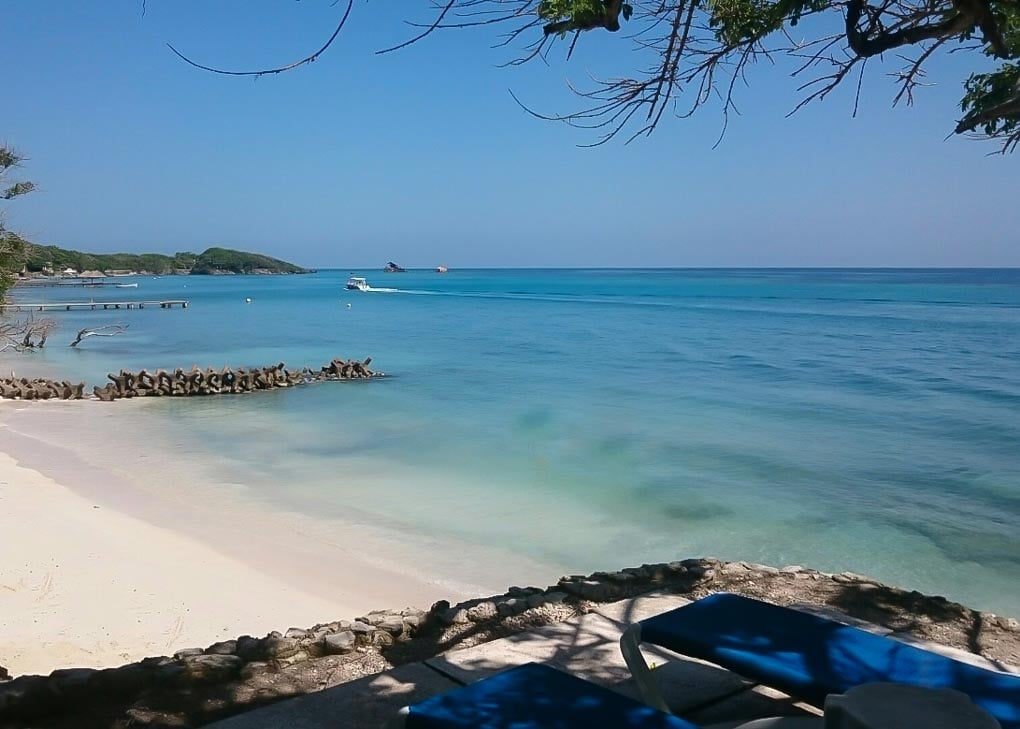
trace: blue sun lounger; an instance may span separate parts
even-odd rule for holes
[[[932,688],[950,688],[967,694],[973,702],[994,716],[1004,729],[1020,729],[1020,676],[981,668],[888,638],[807,613],[732,594],[719,593],[632,625],[621,639],[621,649],[644,700],[651,706],[668,712],[653,676],[639,650],[641,642],[659,646],[686,656],[705,660],[820,707],[824,705],[826,695],[844,693],[855,686],[882,681]]]
[[[695,725],[583,680],[541,664],[528,663],[466,686],[430,698],[404,709],[391,726],[416,729],[698,729]]]

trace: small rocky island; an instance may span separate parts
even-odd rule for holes
[[[133,254],[129,253],[102,254],[81,252],[53,246],[31,245],[26,259],[24,273],[28,276],[80,276],[90,272],[99,276],[124,274],[165,275],[226,275],[249,274],[304,274],[312,271],[288,262],[260,254],[212,246],[201,253],[179,252],[172,256],[154,253]]]

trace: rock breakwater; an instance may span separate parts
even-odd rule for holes
[[[331,380],[371,379],[382,375],[369,369],[372,360],[370,356],[363,361],[335,359],[317,371],[307,368],[291,371],[282,363],[265,367],[232,369],[228,367],[218,370],[211,368],[203,370],[195,366],[189,371],[178,368],[171,372],[160,369],[153,373],[143,370],[136,372],[123,370],[118,374],[107,375],[110,383],[103,387],[93,387],[94,396],[101,401],[112,401],[116,399],[151,396],[166,396],[171,397],[240,394]]]
[[[178,368],[171,372],[161,369],[151,373],[144,369],[135,372],[122,369],[118,374],[108,374],[109,383],[104,386],[93,386],[92,396],[100,401],[111,402],[119,399],[154,396],[172,397],[241,394],[327,381],[373,379],[384,375],[369,368],[373,358],[369,357],[361,361],[336,358],[316,371],[307,367],[289,371],[284,363],[263,367],[243,368],[201,369],[194,365],[190,370]],[[87,399],[84,383],[73,384],[65,381],[21,378],[0,380],[0,398],[27,400],[66,399]]]
[[[83,400],[85,383],[71,383],[67,381],[58,381],[42,378],[26,379],[7,378],[0,380],[0,399],[41,400],[57,399],[66,400]]]

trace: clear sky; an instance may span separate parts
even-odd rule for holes
[[[213,244],[259,251],[315,267],[375,266],[392,259],[406,266],[1020,266],[1020,156],[989,155],[996,146],[947,136],[956,118],[966,58],[937,62],[917,107],[890,109],[893,89],[878,68],[870,73],[857,119],[851,118],[851,87],[784,119],[799,97],[784,68],[756,67],[721,146],[711,149],[722,127],[718,109],[707,109],[692,120],[667,120],[651,138],[581,150],[585,133],[525,115],[507,93],[510,88],[534,108],[557,113],[574,108],[566,80],[583,83],[589,70],[626,72],[645,64],[621,35],[588,34],[569,64],[555,52],[549,65],[499,68],[513,53],[492,48],[495,31],[447,31],[397,53],[379,57],[372,52],[407,38],[413,31],[400,23],[409,8],[426,7],[426,0],[358,1],[348,26],[331,50],[314,64],[287,74],[255,80],[215,76],[187,66],[165,47],[167,40],[203,62],[230,67],[263,67],[293,60],[321,44],[344,8],[327,0],[149,0],[143,17],[141,0],[0,0],[0,62],[5,71],[0,137],[31,158],[22,173],[40,189],[9,206],[8,225],[36,241],[96,252],[201,250]]]

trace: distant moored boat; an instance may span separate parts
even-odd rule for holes
[[[447,273],[449,269],[445,266],[440,265],[436,267],[435,272],[440,273]]]

